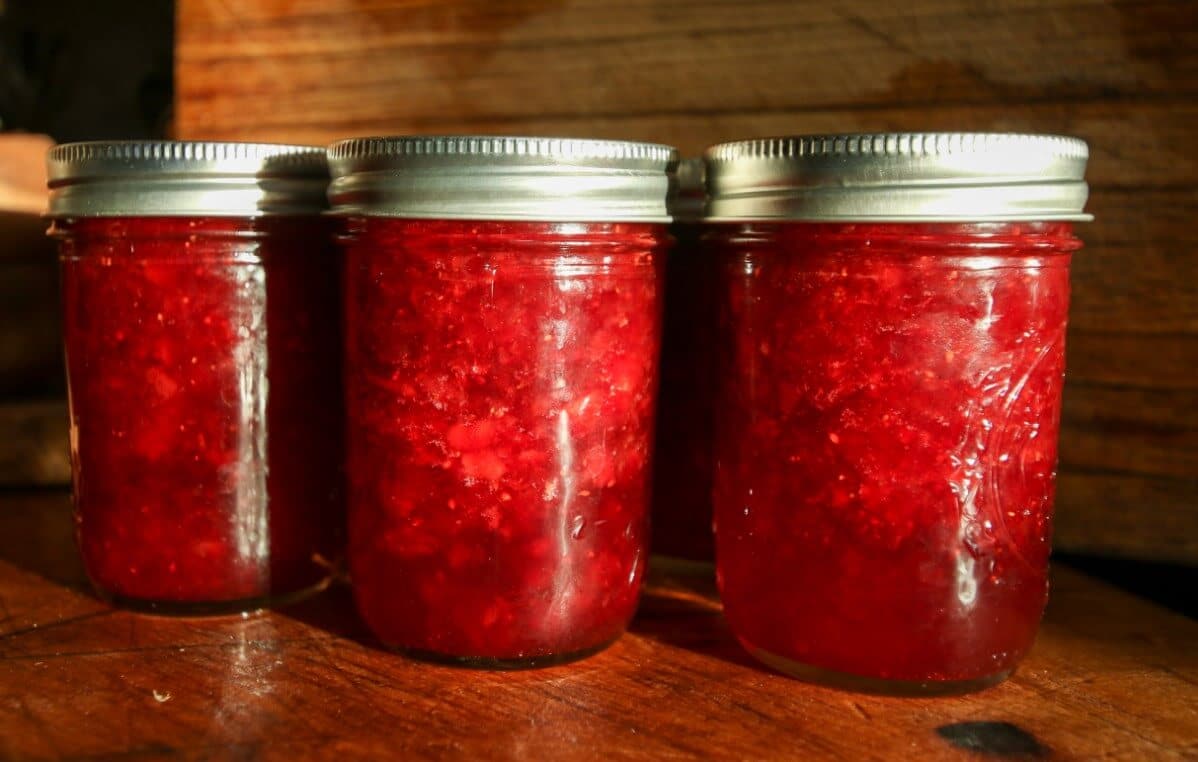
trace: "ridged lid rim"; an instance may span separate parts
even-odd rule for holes
[[[488,157],[497,161],[512,160],[525,157],[559,161],[574,160],[640,163],[647,162],[662,165],[662,169],[677,157],[676,149],[663,144],[605,139],[488,135],[420,135],[416,136],[372,136],[351,138],[335,142],[326,150],[330,162],[395,159],[399,161],[413,157]]]
[[[1008,133],[897,132],[803,135],[735,141],[714,145],[704,152],[709,194],[706,220],[719,221],[786,219],[818,221],[1090,220],[1084,209],[1089,190],[1083,178],[1090,150],[1083,140],[1063,135]]]
[[[50,148],[47,153],[47,164],[52,180],[84,175],[88,170],[111,169],[109,162],[125,162],[129,171],[137,171],[142,163],[147,169],[175,163],[179,171],[244,173],[248,171],[314,174],[327,173],[327,161],[324,147],[254,142],[189,141],[164,141],[92,141],[61,144]]]
[[[324,148],[313,146],[247,142],[150,140],[146,141],[94,141],[64,144],[50,148],[46,155],[49,195],[48,217],[94,216],[251,216],[318,213],[325,210],[328,169]]]
[[[678,153],[670,146],[655,143],[583,138],[477,135],[422,135],[352,138],[335,143],[327,149],[332,176],[329,193],[333,214],[401,217],[512,220],[669,222],[667,203]]]
[[[988,152],[997,146],[1016,147],[1050,153],[1062,159],[1089,159],[1088,144],[1080,138],[1054,134],[983,132],[895,132],[891,133],[856,133],[783,136],[731,141],[710,146],[703,155],[709,162],[751,159],[790,159],[810,156],[936,157],[951,154]]]

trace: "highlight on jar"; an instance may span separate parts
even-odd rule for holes
[[[1087,146],[1067,137],[999,134],[899,134],[786,137],[715,145],[706,152],[709,194],[707,245],[719,260],[720,356],[716,411],[714,507],[718,582],[729,624],[745,648],[766,664],[794,676],[858,690],[915,694],[971,691],[1008,677],[1030,648],[1046,603],[1071,255],[1081,247],[1072,226],[1085,219]]]
[[[621,141],[465,136],[354,139],[331,146],[331,198],[344,254],[345,348],[351,581],[358,610],[381,643],[416,657],[489,668],[531,667],[573,660],[603,649],[623,632],[635,609],[647,558],[648,506],[660,335],[661,265],[669,241],[666,202],[677,155],[669,146]]]
[[[48,152],[50,234],[59,239],[77,541],[89,577],[101,598],[135,609],[172,615],[245,612],[305,596],[325,586],[344,553],[340,368],[340,333],[335,254],[326,217],[327,163],[323,149],[299,146],[200,142],[146,141],[65,144]]]

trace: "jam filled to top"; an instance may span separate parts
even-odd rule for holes
[[[384,643],[419,653],[466,660],[526,660],[575,654],[600,647],[621,633],[634,610],[646,559],[647,505],[659,332],[658,250],[665,237],[663,226],[644,224],[485,222],[349,218],[346,237],[346,377],[349,425],[350,561],[356,601],[367,623]]]
[[[798,665],[870,678],[901,681],[957,681],[999,676],[1011,670],[1030,647],[1046,600],[1071,252],[1079,246],[1068,223],[945,224],[788,224],[721,226],[712,236],[721,253],[722,350],[715,493],[718,576],[727,618],[748,649],[784,669]]]
[[[200,611],[204,605],[255,601],[308,588],[326,579],[343,543],[338,298],[335,267],[327,222],[315,216],[288,218],[95,218],[55,222],[61,254],[78,543],[91,579],[101,592],[124,602],[185,611]]]

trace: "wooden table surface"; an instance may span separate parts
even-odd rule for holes
[[[1198,758],[1198,624],[1060,566],[1055,569],[1053,598],[1039,639],[1029,659],[1009,682],[981,693],[954,698],[900,699],[849,693],[803,684],[758,667],[738,648],[719,615],[719,605],[700,578],[657,572],[630,633],[602,654],[572,665],[521,672],[483,672],[413,662],[373,646],[355,618],[347,591],[340,588],[285,610],[247,618],[177,619],[142,616],[114,610],[90,596],[72,545],[68,496],[57,493],[0,495],[0,758],[344,758],[348,757],[589,759],[598,758],[948,758],[1153,759]]]

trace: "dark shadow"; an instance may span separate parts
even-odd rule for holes
[[[735,639],[724,620],[709,567],[696,573],[688,566],[681,572],[667,563],[654,563],[665,569],[651,573],[642,593],[639,609],[629,629],[630,633],[670,646],[683,649],[761,672],[775,673],[747,654]],[[317,596],[276,608],[276,613],[366,647],[418,661],[482,672],[510,671],[501,667],[473,665],[406,654],[385,645],[372,635],[358,614],[347,581],[338,581]],[[547,679],[561,676],[551,663],[515,671],[544,674]],[[577,670],[580,664],[595,663],[579,654],[579,660],[564,661],[561,665]],[[619,640],[609,648],[619,649]]]
[[[387,650],[369,631],[357,612],[348,583],[337,579],[325,590],[313,596],[294,603],[278,607],[276,613],[321,630],[339,638],[347,639],[372,648]]]
[[[357,612],[348,581],[338,580],[322,593],[304,600],[276,608],[275,613],[325,632],[337,638],[351,641],[362,646],[416,662],[456,668],[477,672],[517,672],[544,673],[546,677],[558,678],[560,674],[553,671],[552,667],[570,664],[605,649],[608,644],[582,654],[576,654],[559,661],[551,657],[540,663],[509,663],[486,660],[452,659],[433,654],[412,653],[385,645],[372,634]]]
[[[739,644],[724,618],[714,581],[714,573],[710,565],[686,563],[679,564],[656,556],[652,561],[637,614],[630,627],[631,632],[667,645],[683,649],[769,674],[776,673],[751,657]]]
[[[140,139],[163,136],[168,130],[173,99],[174,39],[174,2],[146,2],[142,0],[110,0],[102,4],[86,0],[58,0],[54,2],[11,2],[0,15],[0,115],[4,129],[50,134],[61,142],[110,139]]]
[[[54,583],[95,597],[75,545],[71,498],[70,492],[57,488],[40,490],[36,489],[3,490],[3,505],[0,509],[0,560],[37,575]]]
[[[1193,593],[1198,587],[1198,567],[1152,561],[1100,557],[1066,553],[1053,553],[1053,561],[1066,564],[1084,573],[1169,608],[1192,619],[1198,619],[1198,597]]]

